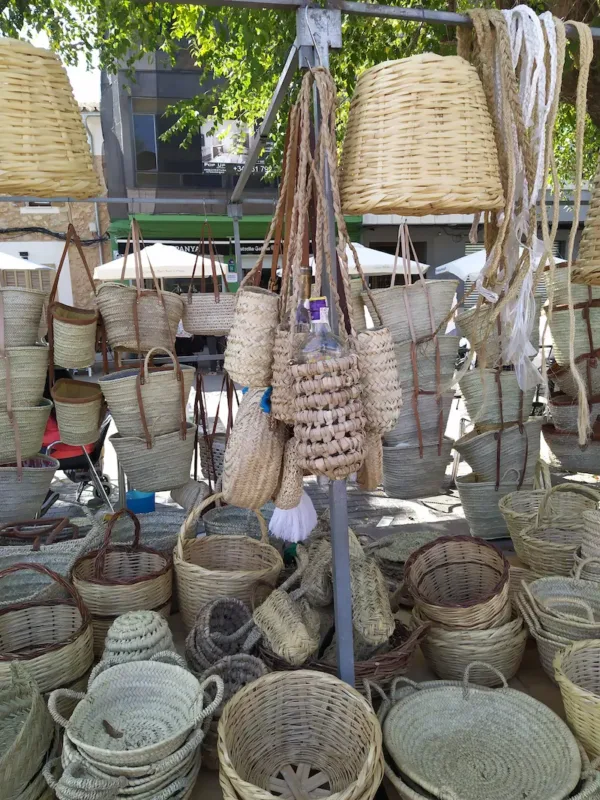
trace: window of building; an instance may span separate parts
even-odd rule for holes
[[[139,172],[153,172],[157,170],[157,137],[155,116],[151,114],[147,114],[133,113],[133,119],[136,161],[136,170]]]

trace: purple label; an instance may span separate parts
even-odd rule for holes
[[[323,317],[327,318],[327,310],[328,312],[327,299],[324,297],[320,297],[316,298],[310,298],[309,304],[311,320],[317,322],[322,321]]]

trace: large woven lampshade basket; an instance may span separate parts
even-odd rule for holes
[[[218,727],[218,748],[220,767],[220,782],[225,800],[268,800],[280,796],[292,796],[290,787],[296,787],[297,796],[346,798],[354,800],[371,800],[378,789],[383,773],[381,730],[369,703],[357,691],[333,676],[306,670],[292,672],[276,672],[259,678],[233,696],[223,711]]]
[[[351,104],[342,160],[341,199],[345,214],[363,214],[367,213],[412,215],[472,213],[503,208],[504,201],[493,129],[482,86],[475,68],[458,56],[443,57],[435,54],[421,54],[404,59],[380,63],[363,73],[359,78]]]
[[[7,38],[0,38],[0,71],[3,77],[0,87],[0,101],[4,115],[0,145],[3,155],[3,164],[0,179],[0,191],[4,194],[44,196],[68,196],[83,199],[102,194],[98,178],[93,167],[91,152],[79,109],[74,97],[67,73],[56,55],[48,50],[37,48],[29,43]]]

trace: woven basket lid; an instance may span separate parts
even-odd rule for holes
[[[395,703],[385,720],[383,728],[385,746],[401,772],[430,794],[444,800],[564,800],[577,785],[581,774],[581,756],[575,739],[565,723],[549,708],[526,694],[509,688],[490,690],[467,682],[453,684],[442,681],[430,683]]]

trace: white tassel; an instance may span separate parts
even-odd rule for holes
[[[300,502],[294,509],[283,510],[276,507],[270,521],[269,530],[270,534],[287,542],[300,542],[305,540],[316,526],[318,521],[316,511],[309,495],[304,490]]]

